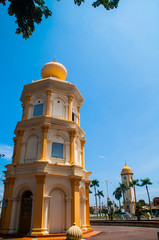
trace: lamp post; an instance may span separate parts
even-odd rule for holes
[[[109,195],[108,187],[108,183],[112,183],[108,180],[104,180],[105,184],[106,183],[107,197],[107,208],[110,208],[109,207],[108,205]],[[109,213],[109,209],[108,210]]]

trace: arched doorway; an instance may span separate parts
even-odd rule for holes
[[[21,202],[20,219],[19,232],[22,233],[29,233],[30,231],[31,222],[32,208],[32,192],[28,190],[26,191],[22,194]]]
[[[59,190],[55,190],[51,193],[50,204],[50,222],[49,233],[60,233],[65,232],[65,222],[66,224],[65,215],[65,197],[63,192]]]

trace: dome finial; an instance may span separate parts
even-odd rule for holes
[[[56,59],[56,48],[55,50],[55,57],[53,62],[57,62]]]

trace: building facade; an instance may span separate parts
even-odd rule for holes
[[[76,86],[65,80],[67,75],[67,72],[64,66],[55,60],[44,65],[41,72],[42,79],[33,82],[24,86],[21,99],[23,109],[22,120],[17,123],[15,130],[13,159],[12,164],[6,166],[4,186],[5,186],[1,222],[1,233],[29,233],[35,235],[58,233],[64,232],[74,223],[83,229],[90,229],[89,208],[89,186],[90,182],[88,179],[91,173],[85,170],[84,148],[85,140],[85,133],[80,127],[80,109],[84,100]]]
[[[135,200],[135,196],[134,187],[130,187],[127,191],[125,191],[123,198],[124,211],[126,212],[130,212],[131,214],[135,214],[135,207],[136,205]],[[121,179],[122,183],[125,183],[128,187],[133,178],[133,172],[132,172],[130,167],[126,166],[128,165],[126,163],[125,165],[122,169],[121,174]]]

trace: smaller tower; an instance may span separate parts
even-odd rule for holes
[[[130,187],[125,193],[123,197],[123,201],[124,209],[125,212],[130,212],[131,214],[135,214],[135,196],[134,187]],[[128,186],[130,185],[128,184],[132,181],[133,177],[133,171],[132,173],[130,166],[129,168],[125,162],[125,166],[122,169],[121,173],[121,177],[122,183],[124,183]]]

